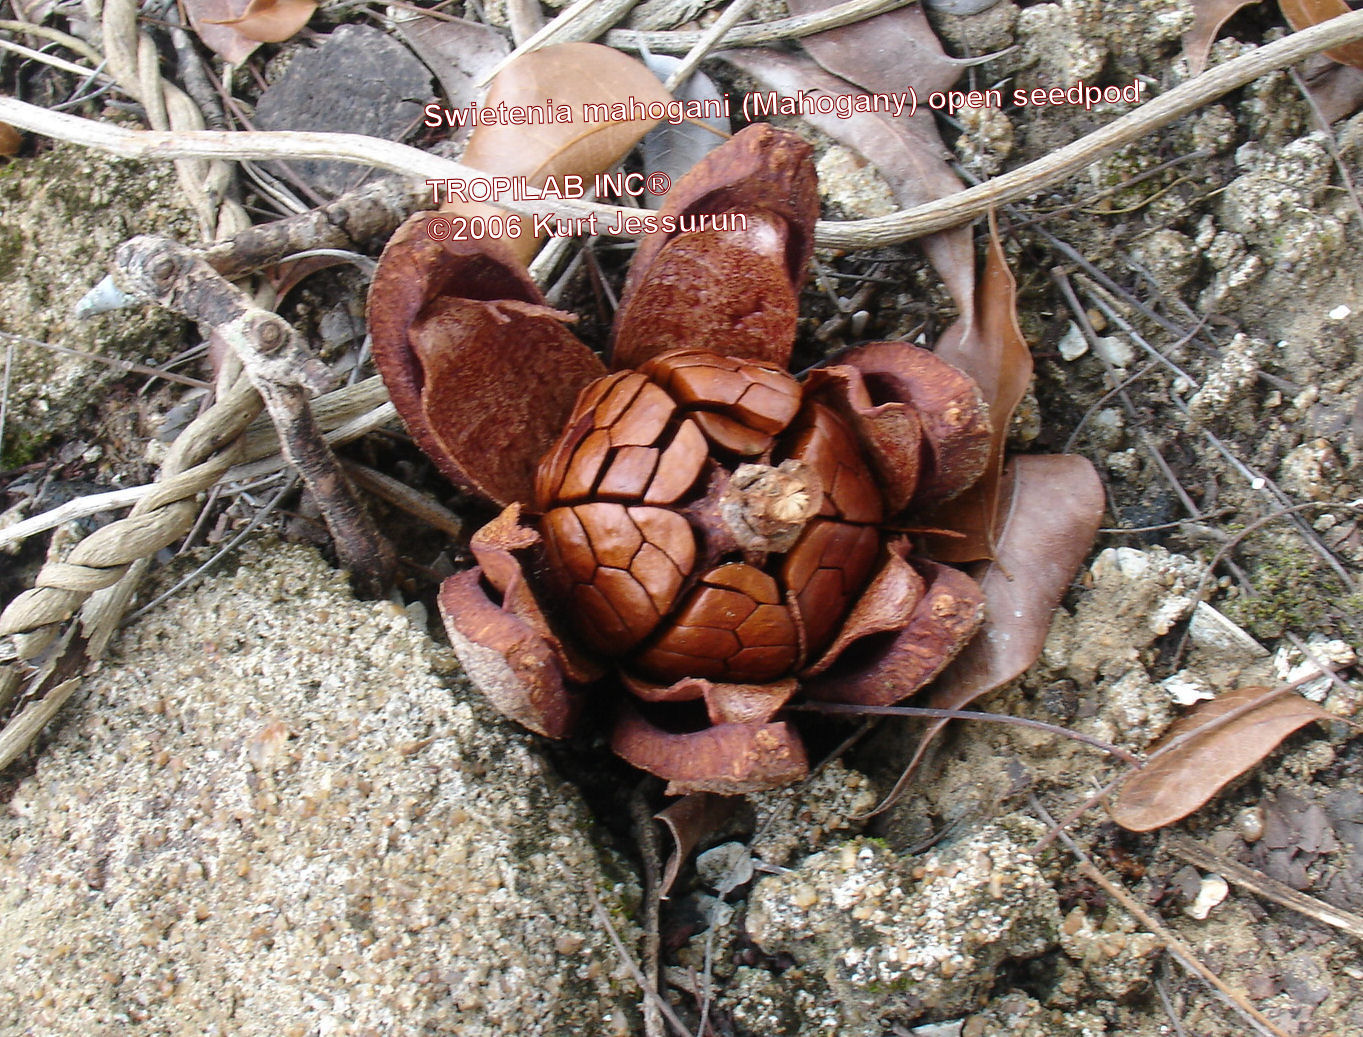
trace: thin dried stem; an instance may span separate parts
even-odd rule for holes
[[[1139,767],[1142,762],[1137,756],[1118,746],[1064,727],[1029,718],[978,711],[902,706],[867,706],[839,703],[808,702],[792,704],[786,708],[795,711],[861,716],[895,716],[984,721],[1026,727],[1066,737],[1101,750],[1134,767]]]
[[[606,932],[619,956],[647,999],[653,1004],[672,1028],[678,1037],[691,1037],[690,1032],[669,1004],[650,988],[644,975],[638,964],[628,950],[605,909],[593,889],[587,886],[586,891],[590,899],[593,915]]]
[[[1363,498],[1348,502],[1307,502],[1278,509],[1273,512],[1254,521],[1225,542],[1209,562],[1193,592],[1193,600],[1201,602],[1209,580],[1217,566],[1248,536],[1272,522],[1285,518],[1293,517],[1304,511],[1321,508],[1344,508],[1363,512]],[[1186,629],[1174,654],[1175,663],[1181,658],[1189,635]]]
[[[192,388],[203,389],[210,388],[209,383],[202,380],[114,357],[69,347],[0,330],[0,335],[9,341],[29,344],[59,354],[73,356],[99,363],[126,372],[178,383]]]
[[[102,55],[85,41],[55,28],[26,22],[11,20],[0,20],[0,31],[8,31],[20,35],[33,36],[46,39],[77,53],[91,62],[94,66],[99,66],[104,60]],[[80,73],[89,76],[91,70],[81,68]]]
[[[1350,199],[1361,229],[1363,229],[1363,205],[1348,167],[1344,162],[1339,152],[1334,132],[1312,93],[1297,70],[1291,68],[1290,74],[1297,88],[1310,109],[1317,124],[1324,136],[1326,145]]]
[[[1299,891],[1262,873],[1217,853],[1183,833],[1169,832],[1164,835],[1163,845],[1166,850],[1201,869],[1213,872],[1228,880],[1280,905],[1338,929],[1358,939],[1363,939],[1363,916],[1341,909]]]
[[[278,506],[283,497],[295,488],[298,481],[296,477],[289,479],[264,506],[260,508],[244,528],[230,541],[219,549],[205,562],[155,598],[124,618],[122,625],[126,626],[145,614],[153,610],[183,590],[191,586],[237,548]]]
[[[379,378],[375,376],[353,385],[329,393],[313,401],[314,416],[329,445],[336,446],[350,442],[396,419],[396,413]],[[153,483],[74,498],[56,508],[28,518],[0,531],[0,550],[69,521],[134,505],[145,497],[157,491],[157,484]],[[258,418],[246,429],[239,452],[242,462],[229,469],[222,478],[223,485],[274,474],[288,464],[280,452],[277,430],[268,418]]]
[[[594,40],[612,26],[635,4],[636,0],[577,0],[519,45],[478,80],[476,86],[483,88],[512,61],[525,54],[556,43]]]
[[[0,49],[11,51],[21,56],[82,77],[97,75],[100,79],[111,82],[110,78],[102,73],[97,73],[93,70],[47,53],[39,51],[11,41],[0,38]]]
[[[77,677],[67,679],[47,692],[42,698],[29,704],[0,731],[0,769],[6,767],[25,751],[81,684],[81,679]]]

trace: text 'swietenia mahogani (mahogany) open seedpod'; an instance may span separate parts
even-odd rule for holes
[[[928,558],[910,533],[916,512],[939,506],[979,480],[992,463],[990,417],[974,380],[930,352],[897,341],[858,345],[801,382],[786,372],[818,205],[809,147],[795,135],[758,123],[717,148],[676,185],[660,213],[665,228],[640,242],[614,328],[613,373],[564,327],[571,317],[546,307],[523,267],[495,242],[429,241],[422,213],[400,228],[383,255],[369,296],[374,353],[395,403],[416,440],[449,478],[506,509],[471,540],[477,566],[445,581],[439,602],[454,647],[471,678],[503,712],[543,735],[562,737],[586,714],[613,723],[613,746],[625,759],[670,781],[672,791],[743,792],[787,783],[807,773],[807,753],[782,707],[805,686],[832,700],[882,704],[902,700],[930,682],[968,643],[985,617],[985,596],[968,573]]]

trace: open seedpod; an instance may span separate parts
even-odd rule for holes
[[[672,791],[742,792],[784,784],[807,773],[801,737],[781,711],[794,696],[883,706],[911,696],[939,675],[980,630],[989,603],[972,574],[936,559],[930,545],[953,539],[902,532],[934,524],[968,488],[990,482],[989,507],[997,505],[1000,444],[982,390],[970,376],[930,352],[902,342],[876,342],[852,348],[800,382],[787,373],[818,203],[809,147],[794,134],[758,123],[712,152],[675,186],[659,215],[662,228],[639,244],[613,330],[613,372],[565,328],[572,316],[548,308],[520,262],[495,241],[432,242],[422,213],[400,228],[383,255],[369,296],[374,353],[392,398],[416,440],[450,479],[506,509],[470,542],[478,565],[445,581],[439,600],[450,638],[470,677],[504,713],[541,734],[561,738],[583,719],[613,722],[613,746],[627,761],[670,780]],[[1048,615],[1087,544],[1046,583]],[[1083,461],[1078,493],[1101,502],[1091,470]]]

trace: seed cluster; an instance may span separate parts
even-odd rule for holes
[[[692,676],[735,683],[769,681],[795,671],[827,644],[869,577],[879,553],[884,503],[852,431],[831,405],[805,396],[798,381],[774,366],[691,349],[662,354],[637,370],[604,377],[584,388],[561,437],[538,468],[535,497],[551,580],[571,607],[568,618],[587,645],[609,657],[629,657],[632,667],[650,679],[669,682]],[[737,499],[742,518],[716,522],[706,502]]]

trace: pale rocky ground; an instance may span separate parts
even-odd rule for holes
[[[595,895],[633,949],[638,888],[631,846],[554,771],[565,760],[483,708],[428,630],[391,605],[353,602],[340,579],[310,550],[269,538],[252,543],[232,565],[132,626],[30,763],[10,773],[0,840],[0,1030],[7,1033],[380,1033],[638,1033],[637,995],[591,906]],[[1205,518],[1139,535],[1102,533],[1032,673],[978,706],[1063,724],[1134,750],[1149,746],[1194,696],[1282,678],[1291,633],[1344,660],[1359,647],[1362,600],[1342,587],[1299,530],[1280,520],[1248,534],[1234,556],[1257,596],[1216,572],[1211,614],[1191,615],[1205,565],[1228,538],[1277,507],[1315,502],[1306,524],[1357,575],[1363,555],[1351,502],[1359,496],[1363,325],[1359,216],[1332,154],[1289,75],[1276,74],[1142,141],[1007,217],[1013,224],[1081,202],[1017,233],[1022,322],[1038,356],[1034,415],[1021,437],[1031,449],[1058,451],[1084,418],[1074,449],[1095,461],[1110,489],[1109,527],[1164,526],[1188,516],[1147,446],[1156,445]],[[1239,1036],[1246,1025],[1168,960],[1156,938],[1079,875],[1064,849],[1032,850],[1041,832],[1025,794],[1062,816],[1118,771],[1094,749],[1030,730],[980,725],[956,729],[894,810],[866,825],[856,822],[894,782],[912,736],[888,726],[804,789],[756,797],[761,833],[687,875],[663,919],[675,989],[694,990],[710,962],[718,1032],[752,1036],[1147,1037],[1173,1032],[1168,1012],[1199,1037]],[[1207,877],[1164,850],[1159,835],[1129,836],[1091,810],[1074,834],[1215,971],[1293,1037],[1363,1033],[1363,960],[1348,937],[1236,888],[1201,921],[1184,912]],[[1309,728],[1183,827],[1203,844],[1343,908],[1363,911],[1363,760],[1343,727]],[[1144,76],[1163,90],[1186,78],[1178,43],[1192,10],[1187,0],[1003,2],[974,17],[937,19],[954,54],[1005,52],[977,71],[979,83],[1047,84]],[[92,449],[91,479],[142,481],[140,427],[123,399],[91,412],[91,365],[60,358],[24,375],[23,410],[61,443]],[[1063,258],[1041,234],[1047,231],[1187,329],[1206,318],[1216,353],[1115,307],[1187,377],[1158,367],[1130,385],[1131,409],[1104,393],[1148,359],[1134,336],[1108,320],[1101,355],[1085,348],[1047,275]],[[1044,155],[1126,109],[985,113],[954,144],[965,166],[984,176]],[[111,217],[72,212],[93,241],[55,265],[3,270],[7,284],[59,280],[78,296],[123,232],[178,226],[168,210]],[[912,307],[946,298],[915,254],[902,293],[882,293],[866,334],[892,334]],[[880,187],[831,152],[821,166],[832,201],[849,209],[872,204]],[[1244,13],[1212,54],[1221,61],[1267,39],[1276,15],[1267,5]],[[172,354],[164,323],[104,347],[130,359]],[[1356,182],[1363,178],[1363,114],[1334,125],[1338,150]],[[1130,186],[1130,177],[1196,150],[1206,155]],[[1319,688],[1327,709],[1355,715],[1357,697]],[[34,316],[24,335],[65,335],[55,316]],[[99,183],[130,169],[89,157]],[[172,194],[164,174],[138,173],[162,200]],[[160,414],[178,397],[164,391],[144,406]],[[1191,618],[1188,652],[1173,648]]]
[[[634,1020],[631,981],[601,919],[610,919],[631,944],[639,888],[628,866],[593,846],[591,821],[575,793],[545,765],[526,736],[495,716],[463,682],[451,657],[391,603],[355,602],[343,577],[309,548],[266,540],[247,547],[237,568],[149,615],[126,632],[116,653],[87,684],[44,749],[35,772],[12,788],[0,827],[0,1033],[395,1034],[630,1033]]]

